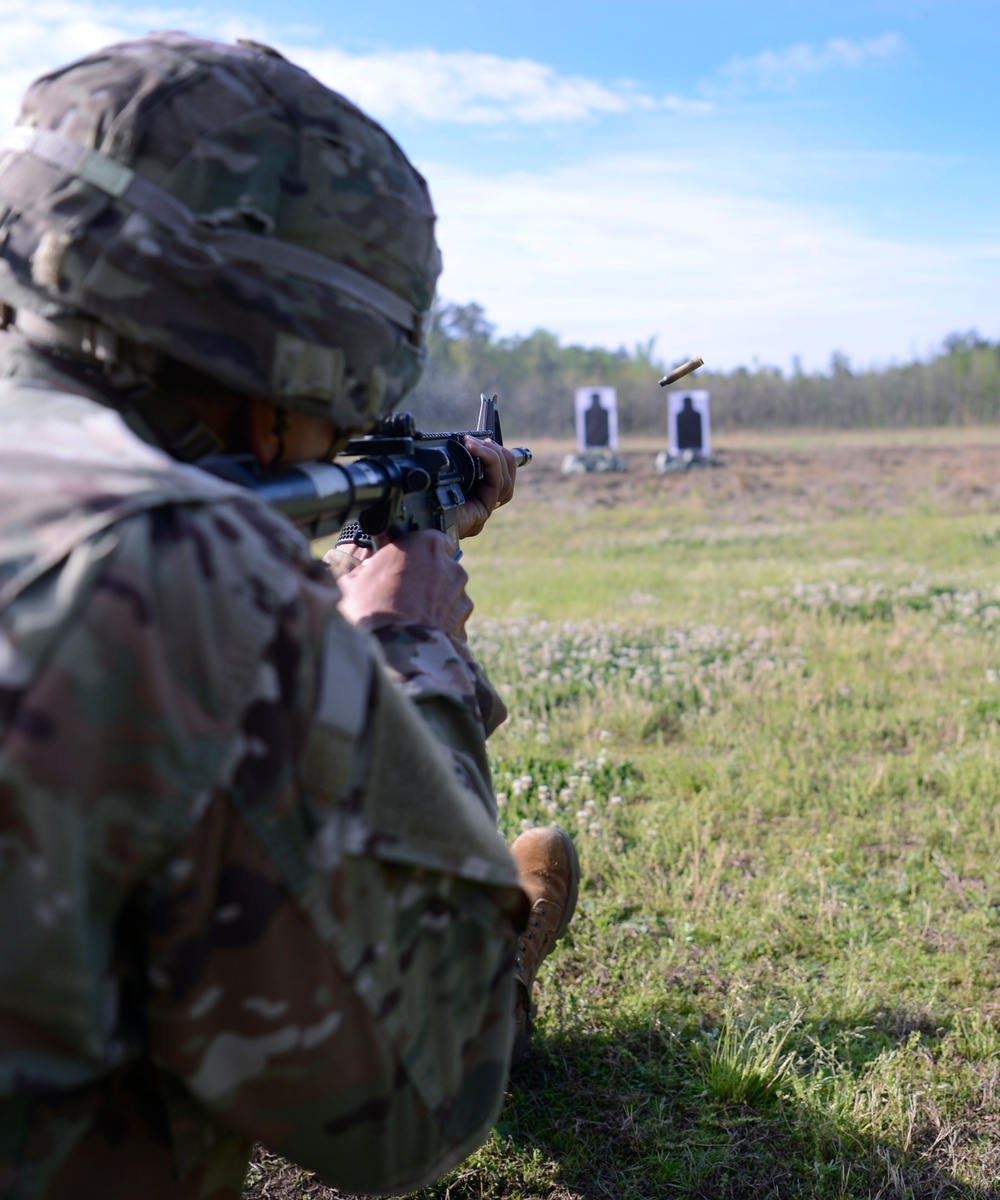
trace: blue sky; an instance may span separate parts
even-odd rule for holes
[[[950,331],[973,329],[1000,339],[1000,67],[1000,0],[757,1],[673,0],[446,2],[286,3],[279,17],[272,1],[129,8],[83,0],[0,0],[0,118],[13,120],[17,95],[35,73],[106,43],[153,28],[179,28],[214,37],[256,36],[277,46],[383,121],[428,178],[437,205],[445,268],[439,291],[447,301],[479,301],[502,335],[549,328],[565,341],[629,347],[655,336],[657,353],[671,361],[700,352],[713,367],[774,363],[786,371],[797,354],[807,369],[823,369],[836,349],[860,366],[927,356]]]

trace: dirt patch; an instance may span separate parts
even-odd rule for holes
[[[345,1192],[324,1185],[309,1172],[266,1150],[258,1145],[254,1151],[242,1200],[378,1200],[374,1197]]]
[[[917,506],[946,515],[1000,513],[1000,444],[875,444],[867,446],[836,441],[807,443],[792,449],[777,438],[773,446],[719,446],[716,455],[721,466],[657,476],[653,465],[659,444],[620,451],[629,468],[626,473],[564,477],[559,469],[565,448],[547,443],[537,449],[532,464],[518,475],[519,500],[533,500],[564,511],[669,504],[701,510],[714,519],[736,523],[811,520],[850,515],[901,515]]]

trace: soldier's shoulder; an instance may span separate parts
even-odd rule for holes
[[[7,601],[48,571],[59,567],[85,543],[101,540],[106,554],[108,535],[126,543],[119,555],[138,554],[148,568],[194,552],[202,565],[202,583],[208,587],[226,571],[279,577],[289,570],[319,576],[307,543],[285,519],[271,510],[249,492],[176,460],[138,438],[119,414],[87,398],[63,392],[42,380],[0,380],[0,583],[5,585]],[[161,586],[171,591],[170,573],[159,570]]]
[[[196,468],[180,464],[139,440],[115,413],[87,400],[38,387],[34,411],[27,397],[29,387],[0,388],[0,602],[4,633],[28,664],[21,673],[29,679],[59,644],[70,668],[94,653],[147,665],[155,658],[174,684],[231,723],[246,704],[267,649],[282,628],[295,631],[318,620],[335,605],[337,593],[295,528],[243,489],[223,483]],[[297,623],[289,614],[306,608],[317,615]]]

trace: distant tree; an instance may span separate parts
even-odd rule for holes
[[[830,367],[830,374],[835,378],[844,378],[852,375],[849,357],[841,351],[836,350],[831,354]]]
[[[446,304],[435,310],[433,319],[435,328],[446,339],[452,341],[467,341],[478,345],[489,344],[496,327],[485,319],[485,309],[476,302],[464,305]]]
[[[573,393],[578,386],[614,386],[618,391],[620,432],[666,436],[665,401],[657,381],[667,367],[655,358],[655,338],[637,344],[633,350],[561,344],[556,335],[541,328],[527,335],[497,338],[481,304],[442,304],[433,309],[428,338],[428,365],[423,377],[407,401],[425,428],[466,427],[476,416],[480,391],[498,392],[507,437],[571,436],[573,427]],[[805,373],[799,356],[793,357],[791,375],[759,362],[724,373],[701,370],[692,382],[711,391],[713,423],[724,429],[812,426],[829,428],[984,423],[1000,421],[1000,346],[971,331],[951,333],[943,341],[941,352],[927,360],[875,370],[856,370],[842,351],[833,352],[827,372]]]
[[[951,333],[944,338],[943,345],[946,352],[951,355],[966,353],[990,347],[989,343],[980,337],[977,330],[973,329],[963,333]]]

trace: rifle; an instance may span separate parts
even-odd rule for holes
[[[311,541],[336,532],[348,521],[355,521],[374,546],[397,539],[410,531],[436,528],[447,535],[455,552],[459,554],[458,510],[483,479],[482,463],[471,455],[460,439],[470,436],[503,444],[495,393],[491,399],[482,394],[477,429],[430,434],[417,430],[414,416],[408,411],[383,418],[367,436],[350,440],[342,453],[357,460],[349,463],[309,462],[263,469],[251,455],[205,457],[195,465],[225,480],[247,487],[288,517]],[[519,467],[531,462],[532,454],[527,447],[510,448]]]

